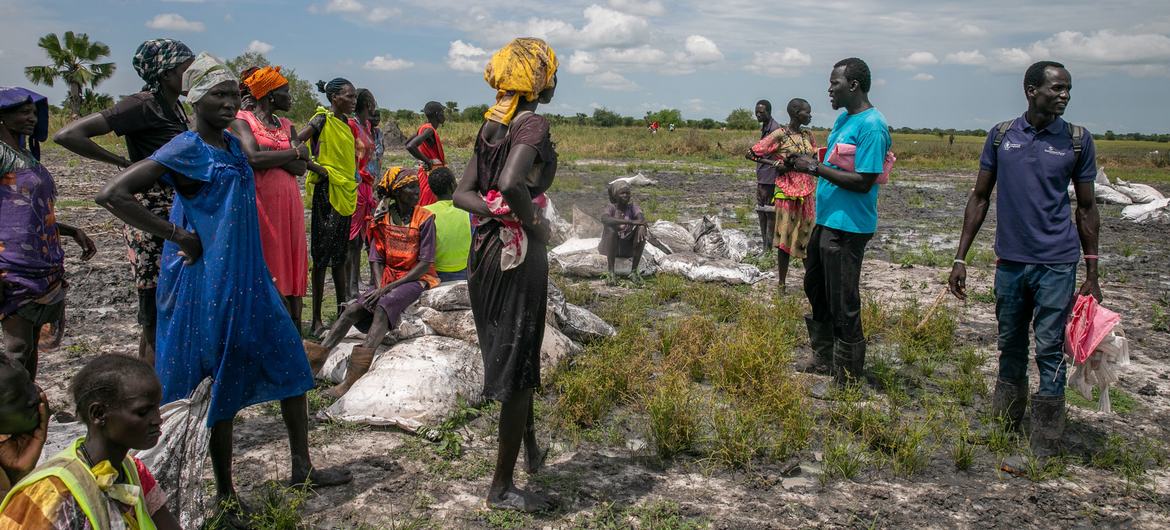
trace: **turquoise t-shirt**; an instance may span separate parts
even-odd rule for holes
[[[855,171],[859,173],[881,173],[887,153],[892,143],[886,119],[875,107],[853,115],[843,112],[836,121],[827,139],[827,152],[831,152],[836,143],[856,145]],[[855,233],[872,233],[876,231],[878,218],[877,204],[880,185],[875,184],[868,193],[858,193],[841,188],[824,178],[819,178],[816,191],[816,223],[830,228]]]

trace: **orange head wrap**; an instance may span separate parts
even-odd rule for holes
[[[288,80],[280,74],[281,66],[272,67],[270,66],[259,69],[247,77],[243,81],[255,99],[259,100],[274,90],[288,84]]]

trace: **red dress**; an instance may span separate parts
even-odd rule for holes
[[[305,229],[305,210],[296,176],[279,167],[266,169],[254,169],[257,209],[262,247],[265,261],[281,296],[300,296],[306,295],[308,263]],[[240,111],[236,117],[248,123],[260,149],[265,151],[286,150],[292,148],[288,133],[292,123],[281,116],[279,128],[272,128],[256,119],[251,111]]]
[[[360,181],[357,188],[356,210],[351,217],[351,225],[349,237],[351,241],[359,237],[364,241],[368,238],[367,224],[373,212],[376,202],[373,196],[373,187],[375,176],[370,173],[367,166],[375,152],[375,145],[369,133],[357,120],[350,118],[348,122],[355,139],[355,154]]]
[[[433,131],[432,139],[421,143],[419,146],[419,152],[425,156],[428,160],[440,160],[440,164],[433,165],[431,169],[446,166],[446,161],[442,143],[440,138],[438,132],[431,123],[427,122],[419,127],[417,134],[421,135],[425,130],[429,129]],[[429,184],[428,175],[424,165],[420,163],[418,170],[420,189],[420,197],[418,206],[427,206],[434,203],[438,200],[437,196],[431,191]]]

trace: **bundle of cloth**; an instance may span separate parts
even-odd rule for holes
[[[1099,390],[1099,412],[1112,413],[1109,388],[1118,381],[1118,370],[1129,363],[1129,343],[1120,324],[1120,315],[1099,305],[1096,299],[1091,296],[1080,295],[1077,299],[1066,327],[1066,360],[1074,365],[1074,371],[1067,385],[1091,401],[1094,386]]]

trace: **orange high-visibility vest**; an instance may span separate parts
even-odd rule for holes
[[[409,225],[397,225],[393,223],[391,212],[387,212],[370,220],[369,233],[376,252],[384,258],[384,265],[381,285],[384,286],[403,277],[417,265],[420,243],[420,228],[423,223],[434,217],[433,213],[421,207],[415,206]],[[425,284],[427,288],[433,288],[440,283],[433,263],[419,280]]]

